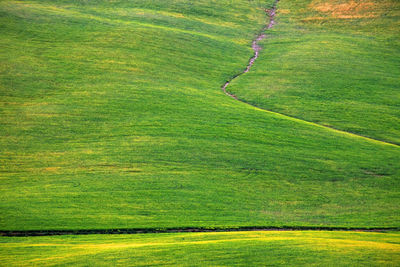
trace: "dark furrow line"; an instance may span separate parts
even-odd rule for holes
[[[275,0],[272,9],[265,9],[266,14],[269,19],[269,23],[265,25],[252,43],[252,47],[254,51],[254,56],[250,59],[248,64],[246,68],[241,72],[233,76],[227,81],[223,84],[221,88],[224,93],[230,97],[241,102],[261,110],[294,119],[327,129],[361,138],[371,141],[378,142],[387,145],[398,147],[400,146],[399,144],[394,143],[377,139],[346,131],[337,129],[333,127],[319,124],[289,115],[269,110],[247,102],[244,100],[239,98],[235,95],[227,91],[227,88],[233,80],[237,78],[241,75],[248,72],[252,67],[257,59],[262,48],[258,43],[267,37],[265,31],[272,28],[275,24],[275,17],[277,5],[280,0]]]
[[[400,231],[400,228],[396,227],[371,228],[333,227],[327,227],[317,226],[313,227],[293,226],[285,226],[279,227],[267,226],[265,227],[256,226],[252,227],[236,227],[232,228],[214,227],[192,227],[170,228],[134,228],[112,229],[92,229],[70,230],[29,230],[21,231],[7,230],[0,231],[0,236],[16,237],[39,236],[71,235],[83,235],[108,234],[112,235],[121,234],[134,234],[157,233],[184,233],[207,232],[233,232],[256,231],[340,231],[363,232],[379,232]]]

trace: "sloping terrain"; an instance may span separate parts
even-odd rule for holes
[[[312,105],[304,98],[307,116],[271,108],[294,117],[268,112],[228,97],[220,88],[229,79],[243,70],[253,55],[252,41],[266,24],[265,8],[271,8],[273,1],[106,0],[85,1],[48,0],[0,1],[0,231],[210,227],[278,226],[367,228],[399,228],[399,204],[400,150],[396,122],[398,121],[397,70],[393,54],[399,42],[386,20],[391,18],[397,24],[397,17],[378,15],[371,27],[343,22],[342,14],[324,2],[282,0],[278,5],[277,24],[262,43],[264,48],[250,72],[236,78],[228,88],[242,100],[264,108],[270,108],[255,91],[264,94],[271,86],[280,86],[277,76],[297,84],[298,93],[311,84],[319,89],[318,83],[331,80],[333,88],[342,90],[338,81],[354,83],[354,75],[330,78],[332,68],[321,63],[318,57],[309,57],[309,66],[321,67],[313,79],[299,79],[288,53],[302,54],[309,44],[300,40],[310,33],[322,44],[331,35],[332,45],[353,56],[351,71],[363,81],[377,65],[387,68],[387,76],[376,78],[375,83],[381,85],[368,87],[369,93],[359,91],[356,86],[343,94],[367,94],[371,113],[358,114],[357,104],[347,106],[355,109],[347,114],[331,111],[321,121],[312,117],[329,110],[331,103],[322,97]],[[192,264],[197,259],[200,265],[205,256],[215,255],[209,264],[263,263],[268,256],[277,264],[306,264],[313,260],[329,264],[340,260],[342,265],[399,263],[398,233],[274,232],[274,233],[189,233],[131,236],[0,237],[0,257],[5,264]],[[376,61],[354,61],[359,59],[358,51],[342,45],[341,33],[351,45],[373,47]],[[306,122],[308,120],[374,138],[375,140]],[[377,37],[366,30],[377,24],[388,32]],[[236,242],[206,242],[199,253],[193,251],[206,239],[231,240]],[[152,247],[153,242],[171,242],[166,248]],[[398,5],[394,2],[387,6],[389,14],[396,12]],[[367,64],[366,74],[355,68]],[[363,20],[366,12],[350,20]],[[293,110],[304,108],[287,103]],[[136,244],[147,243],[139,251]],[[196,255],[189,260],[181,255]],[[387,57],[377,56],[387,50]],[[275,97],[276,108],[281,98]],[[183,244],[186,237],[192,244]]]
[[[233,233],[191,233],[169,234],[123,235],[112,236],[104,235],[12,238],[2,238],[3,243],[0,243],[0,249],[5,252],[0,257],[3,264],[7,265],[30,266],[34,265],[41,266],[116,266],[153,266],[157,265],[178,266],[309,266],[393,266],[400,261],[400,239],[398,233],[358,233],[336,232],[235,232]]]
[[[1,217],[0,228],[4,230],[125,228],[207,226],[251,226],[312,225],[366,227],[398,227],[398,187],[400,150],[396,147],[335,132],[274,114],[266,113],[227,97],[219,88],[227,78],[243,69],[252,54],[250,44],[256,33],[266,22],[261,3],[242,1],[222,3],[216,9],[214,1],[202,1],[190,4],[177,0],[174,6],[161,1],[127,2],[2,1],[2,56],[1,95]]]
[[[316,123],[400,145],[400,104],[400,5],[399,1],[383,0],[356,1],[352,0],[302,0],[300,1],[280,1],[276,17],[277,25],[269,31],[268,38],[261,43],[265,47],[251,72],[234,80],[227,90],[242,100],[263,108]]]

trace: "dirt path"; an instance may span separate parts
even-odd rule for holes
[[[244,100],[240,99],[236,96],[227,91],[227,88],[233,80],[237,78],[241,75],[250,71],[250,70],[259,56],[259,54],[262,48],[259,44],[259,42],[267,37],[266,31],[272,28],[275,24],[275,18],[277,5],[280,0],[275,0],[272,9],[265,9],[269,23],[265,25],[252,43],[252,48],[254,52],[254,56],[250,59],[248,64],[246,68],[240,73],[235,75],[223,84],[221,88],[224,93],[229,96],[241,102],[254,107],[260,110],[270,113],[276,114],[284,117],[289,119],[299,121],[311,125],[323,128],[328,129],[335,132],[348,135],[381,144],[399,147],[398,144],[380,140],[341,130],[331,127],[322,125],[291,116],[258,107],[258,106],[248,103]]]

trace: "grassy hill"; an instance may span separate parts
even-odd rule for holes
[[[399,233],[362,233],[328,232],[236,232],[234,233],[193,233],[130,235],[105,236],[101,235],[79,236],[4,238],[0,245],[0,249],[5,252],[0,258],[5,265],[30,266],[34,265],[47,266],[94,266],[150,266],[160,265],[177,266],[258,266],[263,265],[278,266],[391,266],[400,260],[398,251],[400,246]]]
[[[301,0],[296,2],[290,1],[283,1],[279,3],[276,26],[270,32],[270,37],[262,43],[265,48],[251,72],[235,80],[227,90],[245,101],[267,109],[335,128],[394,143],[400,144],[400,111],[399,107],[400,99],[400,31],[400,1],[392,0],[358,1],[340,0],[325,1],[321,0]]]
[[[226,80],[243,70],[252,54],[251,41],[265,24],[265,8],[271,7],[273,1],[213,0],[189,1],[178,0],[88,1],[2,0],[0,4],[0,74],[0,230],[84,229],[193,227],[288,226],[399,227],[399,208],[400,148],[395,145],[333,130],[300,120],[261,110],[226,96],[220,88]],[[398,93],[396,57],[392,56],[397,47],[396,28],[387,21],[398,22],[397,17],[377,15],[375,24],[355,23],[332,19],[320,9],[313,10],[307,1],[281,1],[278,6],[277,25],[263,44],[265,48],[251,71],[235,80],[228,89],[247,101],[286,114],[398,144]],[[274,109],[258,95],[265,95],[271,83],[280,86],[276,79],[289,80],[294,91],[309,94],[313,104],[306,95],[285,111],[278,108],[285,95],[274,98]],[[350,109],[347,113],[322,97],[321,84],[335,95],[341,93],[355,105],[340,99],[334,100]],[[334,56],[345,53],[354,57],[339,80],[337,71],[345,59]],[[306,59],[294,56],[310,50],[317,42],[320,53]],[[387,76],[371,76],[379,86],[363,87],[371,73],[379,70]],[[378,36],[368,32],[373,24],[385,29],[385,34]],[[398,5],[391,1],[386,12],[397,12]],[[329,17],[326,28],[324,19],[305,19],[317,15]],[[324,42],[328,42],[332,54],[324,53]],[[302,65],[307,76],[298,75],[297,71]],[[358,113],[368,101],[368,113]],[[13,243],[13,239],[1,238],[0,242]],[[323,63],[332,55],[331,65]],[[306,106],[303,114],[296,112]],[[371,57],[366,51],[371,48]]]
[[[84,229],[89,228],[278,225],[366,226],[399,226],[397,205],[400,151],[397,147],[331,131],[274,114],[263,112],[227,97],[220,90],[221,84],[230,76],[243,68],[252,53],[250,43],[255,33],[266,20],[258,2],[238,1],[216,9],[214,1],[201,1],[195,4],[180,3],[188,8],[178,13],[163,1],[125,2],[2,1],[2,46],[7,53],[2,53],[1,156],[1,229]]]

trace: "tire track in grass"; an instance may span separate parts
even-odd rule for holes
[[[251,106],[260,111],[266,112],[272,114],[280,116],[280,117],[294,121],[303,123],[314,126],[345,135],[355,138],[360,138],[365,140],[383,145],[388,145],[393,146],[398,148],[400,146],[398,144],[385,141],[368,137],[358,134],[341,130],[328,126],[326,126],[291,116],[269,110],[259,107],[253,104],[249,103],[242,99],[240,99],[235,95],[227,91],[227,88],[233,80],[237,78],[243,74],[249,72],[252,67],[257,59],[262,48],[259,44],[259,42],[267,37],[266,31],[272,28],[275,24],[275,18],[277,6],[279,0],[275,0],[275,1],[271,9],[265,9],[269,23],[265,25],[257,36],[252,43],[252,48],[254,52],[254,56],[250,59],[248,64],[245,69],[241,72],[233,76],[228,80],[221,86],[222,91],[228,96],[236,100]]]

